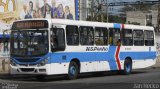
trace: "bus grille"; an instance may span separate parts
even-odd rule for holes
[[[21,68],[19,69],[23,72],[33,72],[34,70],[34,68]]]
[[[17,61],[20,62],[26,63],[27,61],[27,63],[30,62],[36,62],[40,59],[38,58],[16,58]]]

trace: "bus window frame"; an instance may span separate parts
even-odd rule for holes
[[[123,43],[120,45],[127,46],[133,46],[134,44],[133,31],[133,29],[122,29],[121,33],[122,32],[121,38],[122,36],[121,42]],[[124,45],[124,42],[123,41],[125,37],[124,36],[124,30],[131,30],[132,32],[132,45]]]
[[[147,46],[154,46],[155,44],[155,42],[154,31],[149,30],[144,30],[144,45]],[[153,34],[153,45],[146,45],[146,44],[145,40],[146,42],[145,37],[145,32],[147,31],[148,32],[152,32]]]
[[[75,25],[66,25],[66,42],[67,46],[79,46],[80,44],[80,34],[79,27]],[[75,27],[77,28],[78,34],[78,44],[74,44],[72,45],[68,44],[68,40],[67,36],[68,36],[67,32],[67,28],[68,26]]]
[[[121,46],[122,44],[122,40],[121,42],[122,38],[121,29],[119,28],[109,28],[109,34],[108,32],[109,36],[109,45],[112,46]],[[113,35],[114,35],[112,31],[112,38],[111,40],[110,31],[112,30],[119,30],[120,39],[117,40],[116,45],[114,44],[113,39]],[[112,39],[112,43],[111,41]],[[119,43],[120,43],[120,44],[119,45]]]
[[[133,32],[133,45],[136,46],[145,46],[144,37],[144,30],[142,30],[134,29]],[[142,31],[143,33],[143,45],[135,45],[135,39],[134,35],[135,31]]]
[[[63,37],[64,47],[60,48],[62,47],[58,47],[58,38],[57,41],[57,48],[53,49],[55,48],[52,48],[52,44],[51,46],[52,43],[51,38],[52,40],[52,35],[50,31],[50,43],[51,47],[50,45],[51,49],[51,52],[64,51],[65,51],[66,47],[66,43],[65,39],[66,37],[65,36],[65,32],[64,28],[55,28],[57,27],[53,28],[53,27],[49,30],[54,32],[54,29],[59,29],[63,31]]]
[[[109,44],[109,29],[106,27],[95,27],[94,32],[94,44],[97,46],[108,46]],[[98,36],[99,38],[103,37],[107,37],[107,44],[105,45],[106,44],[100,45],[96,44],[96,30],[100,30],[98,29],[102,30],[106,30],[107,34],[107,36]],[[104,42],[104,41],[103,40],[103,42]]]
[[[80,38],[80,45],[83,46],[94,46],[95,44],[95,29],[91,26],[79,26],[79,30]],[[82,38],[81,33],[82,28],[91,28],[93,31],[93,44],[85,45],[87,44],[84,45],[83,43],[82,45],[81,36]],[[90,37],[89,39],[91,39]]]

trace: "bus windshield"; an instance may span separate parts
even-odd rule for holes
[[[48,37],[48,31],[46,30],[24,30],[22,31],[18,30],[14,30],[16,31],[12,31],[11,34],[11,56],[22,57],[33,57],[42,56],[48,53],[49,48]]]

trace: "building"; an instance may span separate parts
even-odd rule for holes
[[[80,17],[79,15],[79,20],[92,20],[97,21],[99,16],[101,16],[101,21],[104,21],[104,16],[103,15],[107,13],[107,5],[106,7],[107,0],[79,0],[79,13]]]
[[[127,12],[126,13],[126,23],[129,24],[130,24],[145,25],[157,27],[158,23],[157,25],[158,11],[150,11],[146,12],[138,11],[129,11]]]
[[[87,16],[87,11],[86,8],[87,10],[87,5],[86,4],[87,0],[79,0],[79,20],[86,20]]]
[[[160,38],[159,40],[160,36],[160,33],[159,32],[160,30],[159,30],[156,29],[158,25],[157,21],[158,19],[158,11],[151,11],[147,12],[137,11],[130,11],[126,13],[126,23],[129,24],[145,25],[149,26],[147,25],[155,27],[156,35],[156,41],[157,49],[160,49]]]
[[[79,0],[79,20],[87,20],[88,17],[91,16],[91,6],[92,0]]]

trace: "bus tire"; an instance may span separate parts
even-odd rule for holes
[[[132,70],[132,61],[130,59],[126,59],[124,63],[124,68],[123,73],[124,75],[128,75],[131,74]]]
[[[69,66],[68,73],[68,79],[71,80],[76,79],[78,75],[79,70],[78,66],[76,62],[72,61]]]

